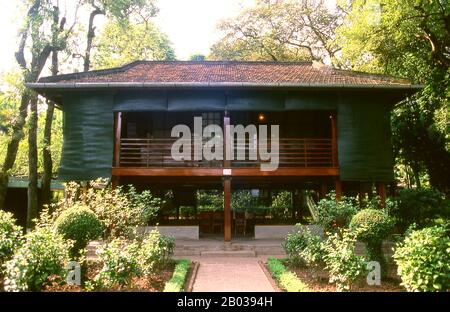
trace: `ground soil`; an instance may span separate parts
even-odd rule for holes
[[[285,263],[287,269],[295,273],[299,278],[303,282],[314,292],[335,292],[337,287],[333,284],[330,284],[328,274],[326,271],[304,267],[293,266],[288,263]],[[356,292],[403,292],[406,290],[400,285],[400,280],[395,272],[395,268],[392,268],[385,279],[382,281],[380,286],[369,286],[365,279],[357,280],[350,290]]]
[[[120,291],[125,292],[129,291],[138,292],[163,292],[166,283],[172,276],[174,269],[175,263],[173,262],[163,268],[159,269],[152,275],[145,277],[137,277],[133,278],[129,286],[125,288],[101,289],[95,291]],[[50,282],[50,284],[44,288],[44,291],[49,292],[81,292],[85,290],[80,286],[70,286],[64,283],[62,285],[55,280]],[[101,263],[97,261],[89,261],[88,264],[87,280],[93,280],[102,267]]]

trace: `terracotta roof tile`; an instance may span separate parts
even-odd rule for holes
[[[113,69],[70,74],[43,78],[38,83],[112,83],[116,82],[129,83],[235,83],[270,84],[287,84],[334,85],[338,84],[347,85],[410,85],[408,80],[379,75],[340,70],[310,62],[235,62],[213,61],[197,62],[191,61],[187,62],[179,61],[137,61],[119,68]]]

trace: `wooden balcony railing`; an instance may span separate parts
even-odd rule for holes
[[[120,138],[120,144],[119,167],[223,167],[223,161],[191,160],[176,161],[172,158],[171,153],[172,144],[178,139],[172,138],[157,139],[137,138]],[[336,167],[335,154],[335,145],[332,139],[290,138],[280,138],[279,145],[279,167]],[[270,162],[260,160],[258,151],[256,160],[249,160],[248,149],[248,144],[243,145],[235,142],[235,159],[238,150],[243,150],[245,154],[245,160],[232,160],[231,167],[257,167],[263,162]],[[191,159],[193,159],[194,145],[191,148]],[[268,142],[268,150],[270,153],[270,142]]]

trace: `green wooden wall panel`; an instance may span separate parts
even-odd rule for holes
[[[390,127],[390,107],[383,98],[374,98],[369,96],[366,98],[362,97],[344,98],[340,101],[337,114],[338,142],[340,173],[342,181],[358,181],[389,182],[394,179],[393,172],[393,160]]]
[[[285,100],[285,110],[335,110],[337,106],[338,98],[336,93],[327,93],[319,90],[314,92],[300,92],[290,93],[286,95]]]
[[[58,178],[63,181],[78,180],[90,180],[102,177],[107,178],[111,176],[112,161],[113,157],[114,136],[113,97],[107,93],[91,92],[67,93],[63,95],[63,110],[64,118],[63,131],[64,139],[62,155]]]
[[[163,111],[167,110],[167,97],[166,93],[161,91],[139,92],[133,92],[128,91],[124,92],[121,92],[115,96],[114,101],[114,111],[126,112],[147,111]]]
[[[168,95],[168,111],[223,111],[225,108],[226,99],[225,92],[221,91],[211,91],[207,90],[199,91],[182,91],[170,92]]]
[[[232,92],[228,93],[226,109],[230,111],[284,111],[284,99],[283,95],[278,93],[265,91],[255,91],[251,92]]]

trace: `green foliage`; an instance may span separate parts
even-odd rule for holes
[[[378,209],[372,209],[368,208],[360,211],[352,217],[350,224],[350,229],[354,230],[358,232],[357,238],[364,242],[368,243],[375,242],[380,242],[390,234],[393,228],[393,220],[385,211]]]
[[[272,202],[270,212],[273,217],[277,219],[287,219],[292,217],[292,193],[289,191],[280,191],[272,198]]]
[[[118,237],[129,237],[134,235],[137,226],[144,226],[154,219],[164,203],[161,199],[153,197],[150,192],[146,191],[139,193],[130,185],[128,193],[121,186],[113,190],[109,187],[100,189],[95,189],[96,185],[101,183],[101,181],[90,181],[92,187],[77,200],[76,195],[80,186],[73,183],[68,186],[74,189],[69,193],[74,194],[75,199],[70,199],[71,201],[84,200],[87,206],[95,213],[102,223],[104,228],[104,238],[107,239]]]
[[[5,261],[10,259],[14,252],[22,243],[22,228],[16,225],[16,221],[11,213],[0,210],[0,273],[2,269],[1,266]]]
[[[189,260],[179,260],[176,265],[171,279],[167,282],[163,291],[166,292],[182,292],[184,289],[184,284],[185,284],[190,265],[191,264]]]
[[[54,231],[49,227],[42,227],[34,230],[26,235],[24,244],[16,250],[11,260],[6,263],[5,268],[5,281],[4,283],[6,291],[38,291],[42,289],[48,281],[50,276],[56,276],[62,280],[65,279],[67,272],[65,268],[69,260],[69,250],[73,246],[72,242],[66,240],[59,234]]]
[[[257,198],[254,197],[249,190],[237,190],[239,191],[232,192],[231,199],[231,206],[233,211],[238,211],[242,212],[246,211],[250,211],[257,207]]]
[[[139,253],[139,263],[141,269],[144,274],[148,274],[152,273],[156,269],[165,266],[170,260],[174,250],[175,246],[175,238],[161,235],[157,229],[155,229],[149,233],[149,235],[145,238],[140,246]]]
[[[358,256],[355,254],[356,234],[344,229],[341,233],[336,233],[328,237],[323,246],[325,253],[326,253],[324,258],[326,270],[329,272],[330,280],[329,278],[330,283],[335,283],[338,291],[350,290],[352,285],[365,271],[366,264],[363,257]]]
[[[273,277],[279,284],[280,286],[288,292],[309,292],[310,290],[307,285],[300,280],[294,272],[288,271],[280,260],[275,258],[268,258],[267,266],[269,271]]]
[[[198,211],[222,211],[223,209],[223,193],[222,191],[212,190],[198,190],[196,196],[197,194],[197,207]]]
[[[402,243],[397,244],[393,258],[398,266],[398,273],[402,280],[402,285],[409,291],[446,291],[450,290],[450,236],[449,238],[450,230],[449,225],[443,225],[426,228],[410,232]]]
[[[224,21],[219,25],[219,29],[223,34],[219,41],[212,46],[210,58],[218,60],[287,61],[310,60],[328,60],[335,61],[335,54],[339,49],[333,41],[335,28],[340,22],[341,11],[330,8],[321,1],[314,2],[310,1],[291,1],[287,0],[275,1],[261,1],[256,1],[255,5],[241,11],[239,15]]]
[[[385,211],[378,209],[372,209],[370,208],[359,211],[352,219],[350,223],[350,229],[357,233],[357,239],[358,239],[365,243],[367,252],[368,260],[371,261],[378,261],[382,269],[382,274],[386,273],[386,263],[382,249],[382,240],[386,238],[393,230],[394,221]]]
[[[347,197],[343,197],[338,202],[336,199],[335,192],[330,192],[324,199],[320,200],[317,206],[318,224],[322,226],[326,232],[328,231],[332,231],[338,227],[343,227],[348,226],[349,223],[354,214],[356,214],[357,210],[357,205],[354,199]]]
[[[384,0],[354,1],[341,27],[337,28],[338,44],[342,46],[342,64],[347,64],[353,69],[408,78],[414,83],[424,83],[425,89],[395,108],[392,120],[394,150],[397,162],[412,169],[416,186],[420,187],[420,182],[427,172],[431,185],[448,193],[448,177],[450,173],[449,125],[448,121],[450,102],[449,82],[450,72],[450,59],[448,54],[450,38],[450,32],[447,23],[450,6],[449,1]]]
[[[400,190],[396,199],[397,204],[392,212],[399,226],[404,230],[414,223],[421,228],[423,227],[432,225],[436,219],[441,218],[445,220],[450,219],[450,202],[443,193],[433,189],[408,189]]]
[[[113,239],[112,241],[101,247],[97,250],[97,254],[100,260],[104,264],[101,270],[94,279],[95,286],[101,289],[118,287],[121,288],[130,285],[132,278],[139,275],[141,272],[139,265],[139,245],[135,242],[128,242],[118,239]]]
[[[71,253],[75,256],[78,252],[86,247],[90,240],[96,239],[102,236],[103,230],[102,224],[93,211],[77,202],[77,204],[62,212],[55,222],[55,228],[65,239],[69,239],[75,242]]]
[[[312,233],[309,229],[305,229],[297,226],[297,229],[295,233],[290,233],[285,240],[282,245],[284,249],[288,255],[290,261],[294,264],[305,264],[311,267],[319,267],[323,265],[323,260],[325,253],[323,246],[323,241],[321,237]]]
[[[94,55],[94,65],[95,69],[100,69],[116,67],[138,60],[175,60],[175,53],[167,36],[160,31],[153,23],[148,22],[141,24],[130,24],[122,25],[119,23],[111,23],[107,24],[97,39],[97,48]]]

